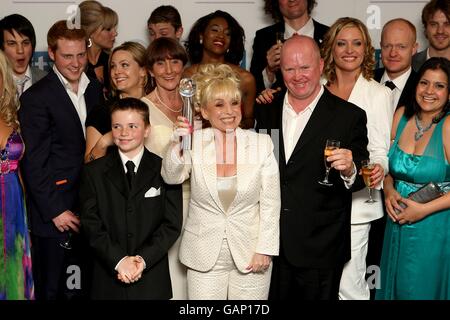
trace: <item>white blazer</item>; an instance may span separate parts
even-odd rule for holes
[[[274,256],[279,254],[279,220],[281,203],[279,173],[278,165],[273,152],[273,144],[269,136],[265,134],[259,134],[249,130],[236,129],[237,151],[237,193],[227,212],[223,208],[217,189],[216,154],[213,129],[209,128],[195,131],[193,141],[193,148],[180,159],[176,152],[177,148],[169,148],[163,161],[162,174],[165,181],[170,184],[179,184],[190,177],[191,187],[191,195],[188,215],[182,235],[179,255],[181,262],[189,268],[204,272],[210,270],[216,263],[224,237],[226,237],[234,261],[239,271],[246,273],[254,253],[264,254]]]
[[[390,133],[393,116],[392,95],[392,91],[388,88],[374,80],[367,80],[360,74],[348,100],[350,102],[358,106],[366,112],[367,118],[368,143],[367,147],[370,155],[370,160],[381,165],[387,175],[389,168],[387,155],[390,145]],[[364,202],[368,199],[368,192],[366,188],[352,194],[352,201],[351,224],[357,224],[366,223],[382,217],[384,204],[382,201],[380,190],[373,190],[372,195],[377,202],[370,204]]]

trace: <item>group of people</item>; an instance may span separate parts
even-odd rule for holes
[[[47,76],[29,64],[37,42],[32,25],[25,17],[15,14],[0,19],[0,108],[2,247],[0,263],[6,271],[0,275],[0,299],[82,299],[88,295],[94,299],[299,299],[304,300],[369,299],[371,294],[366,272],[368,265],[380,265],[375,294],[377,299],[450,299],[448,229],[450,222],[449,194],[423,204],[408,199],[408,195],[433,180],[445,191],[450,180],[449,122],[450,36],[448,1],[430,0],[421,14],[430,48],[417,54],[416,27],[402,17],[386,22],[381,35],[381,57],[384,68],[375,70],[374,49],[367,27],[357,18],[343,17],[328,27],[311,18],[315,0],[265,0],[265,9],[277,23],[256,32],[250,71],[239,66],[244,54],[245,31],[229,13],[219,10],[200,18],[191,28],[185,47],[180,41],[184,30],[179,12],[172,6],[159,6],[148,18],[149,46],[129,41],[114,47],[119,21],[117,12],[95,0],[80,3],[81,29],[70,29],[65,21],[57,21],[47,33],[48,53],[54,63]],[[195,116],[190,120],[183,115],[184,98],[178,90],[182,77],[190,77],[197,86],[192,99]],[[370,161],[373,168],[366,186],[361,173],[363,161]],[[339,140],[340,146],[323,155],[327,140]],[[374,190],[374,202],[368,204],[366,187]],[[193,139],[191,148],[182,147],[186,138]],[[326,170],[328,183],[321,183]]]

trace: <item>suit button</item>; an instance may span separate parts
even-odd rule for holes
[[[129,233],[127,235],[128,238],[132,238],[133,236],[133,234]]]
[[[290,212],[290,209],[286,208],[283,208],[283,212],[286,213]]]

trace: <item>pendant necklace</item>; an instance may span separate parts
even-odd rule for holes
[[[157,98],[160,104],[169,110],[175,113],[177,113],[181,112],[182,108],[182,106],[177,110],[175,110],[171,108],[163,102],[159,96],[157,87],[155,90],[156,99]]]
[[[414,137],[415,141],[418,141],[424,134],[427,131],[431,128],[434,123],[433,120],[427,127],[423,128],[421,124],[417,114],[415,116],[415,123],[418,130],[415,134]]]

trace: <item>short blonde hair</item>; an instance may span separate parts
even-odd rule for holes
[[[337,36],[341,30],[352,27],[356,28],[361,32],[365,48],[364,57],[361,67],[363,77],[368,80],[374,77],[373,76],[375,63],[375,50],[371,42],[371,39],[367,27],[359,20],[355,18],[345,17],[338,19],[330,28],[326,34],[321,49],[321,55],[324,61],[324,69],[323,74],[329,82],[334,82],[336,79],[336,65],[333,56],[333,50],[336,45],[336,40]]]
[[[13,72],[12,68],[9,62],[4,53],[0,49],[0,77],[2,78],[3,88],[2,92],[0,92],[0,116],[2,120],[7,124],[5,125],[18,129],[19,127],[19,123],[17,117],[17,111],[19,107],[19,103],[16,92],[16,86],[14,80],[12,76]]]
[[[199,66],[197,73],[194,74],[193,79],[196,83],[197,88],[194,97],[194,102],[196,109],[205,108],[208,103],[214,100],[218,97],[225,98],[229,98],[241,100],[242,94],[239,86],[240,82],[239,76],[233,71],[231,67],[225,64],[203,64]]]
[[[100,2],[91,0],[87,0],[89,1],[84,1],[79,5],[81,17],[81,27],[85,30],[88,37],[93,33],[100,28],[109,29],[115,27],[118,23],[118,16],[116,12],[108,7],[104,7]]]

